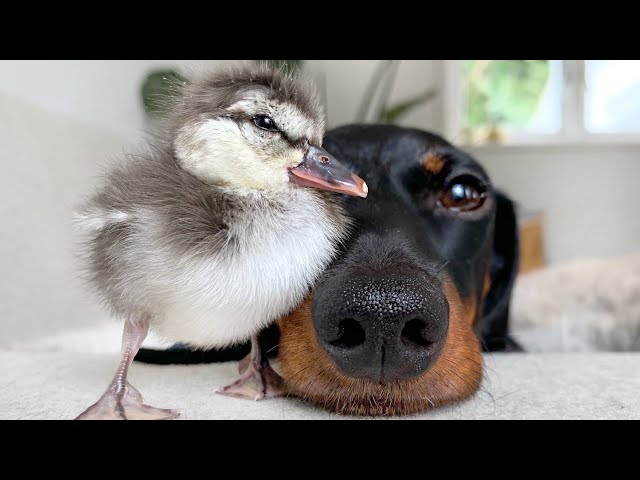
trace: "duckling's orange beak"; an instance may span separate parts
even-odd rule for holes
[[[311,146],[307,151],[302,162],[296,167],[289,169],[289,177],[292,182],[302,185],[346,194],[365,198],[368,193],[368,188],[364,180],[350,171],[325,150],[316,146]]]

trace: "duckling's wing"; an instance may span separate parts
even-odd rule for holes
[[[127,155],[112,164],[104,176],[102,186],[74,212],[74,223],[81,230],[88,232],[98,232],[108,227],[126,223],[159,222],[166,227],[169,236],[186,232],[190,235],[197,233],[207,237],[225,230],[227,222],[226,213],[230,211],[227,198],[182,169],[167,148],[162,148],[149,146],[147,150],[141,153]]]

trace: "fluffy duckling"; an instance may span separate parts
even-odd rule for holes
[[[349,221],[329,191],[366,197],[367,185],[321,148],[324,131],[324,111],[313,87],[297,78],[267,67],[246,64],[227,67],[183,85],[169,116],[164,136],[140,152],[111,167],[100,189],[76,212],[76,221],[88,234],[83,244],[89,281],[114,315],[124,319],[121,363],[103,396],[77,418],[161,419],[177,417],[178,411],[145,405],[140,394],[127,381],[128,370],[150,327],[162,336],[198,348],[220,348],[251,339],[252,351],[240,365],[240,379],[218,391],[224,394],[258,399],[281,394],[281,379],[262,356],[257,339],[259,332],[298,305],[335,254],[337,246],[348,233]]]

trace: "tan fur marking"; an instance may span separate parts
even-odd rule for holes
[[[491,286],[491,278],[490,273],[488,270],[485,276],[482,295],[483,299],[487,296],[490,290]]]
[[[421,163],[424,169],[429,173],[436,174],[440,173],[444,165],[444,160],[438,155],[432,152],[428,152],[424,157]]]

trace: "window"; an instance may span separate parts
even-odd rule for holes
[[[588,131],[601,133],[632,132],[640,133],[640,61],[595,60],[585,62],[585,126]]]
[[[533,144],[619,142],[640,142],[640,60],[467,60],[447,62],[445,99],[447,134],[456,141],[472,145],[495,144]]]

